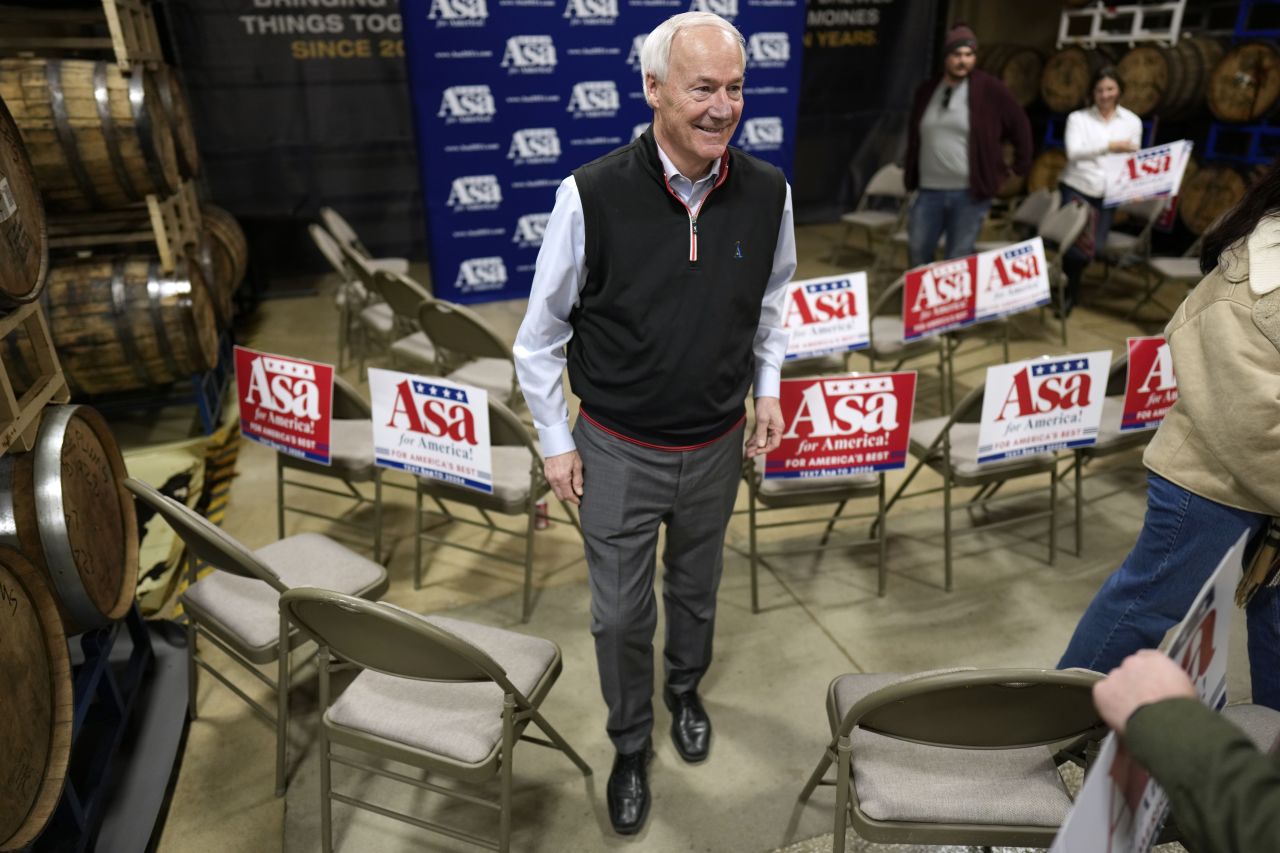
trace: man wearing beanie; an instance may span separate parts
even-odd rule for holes
[[[912,268],[933,261],[937,244],[945,233],[945,258],[971,255],[991,200],[1010,173],[1003,156],[1003,142],[1012,143],[1015,152],[1013,172],[1024,176],[1029,169],[1032,151],[1030,126],[1026,114],[1000,79],[976,68],[977,37],[969,25],[959,22],[952,26],[945,40],[943,73],[923,83],[916,91],[908,127],[905,178],[907,189],[918,191],[908,222],[909,257]]]

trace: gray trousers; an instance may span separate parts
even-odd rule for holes
[[[677,693],[695,689],[711,662],[717,592],[722,570],[724,537],[737,493],[742,461],[743,426],[707,446],[688,451],[653,450],[615,437],[580,417],[573,432],[583,464],[584,492],[580,509],[589,574],[592,626],[602,691],[608,710],[607,731],[618,752],[634,752],[646,746],[653,726],[653,641],[657,619],[654,585],[656,548],[660,524],[667,524],[663,584],[666,631],[664,654],[666,685]]]

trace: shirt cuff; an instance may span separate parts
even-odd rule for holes
[[[558,455],[576,450],[576,446],[567,420],[560,423],[538,430],[542,454],[544,458]]]
[[[754,389],[754,397],[780,397],[780,370],[776,367],[766,364],[758,368]]]

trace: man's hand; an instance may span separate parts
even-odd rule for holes
[[[580,506],[583,493],[583,469],[581,459],[577,451],[575,450],[546,458],[544,462],[544,473],[557,498]]]
[[[1123,735],[1128,719],[1140,707],[1170,698],[1198,698],[1195,688],[1186,673],[1166,655],[1158,651],[1147,649],[1128,657],[1102,681],[1095,683],[1093,690],[1094,703],[1103,720],[1116,732]]]
[[[776,449],[780,444],[784,426],[779,399],[775,397],[756,397],[755,402],[756,425],[754,433],[746,441],[746,457],[750,458],[761,454],[766,454]]]

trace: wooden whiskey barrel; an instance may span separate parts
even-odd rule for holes
[[[122,484],[127,475],[121,454],[107,423],[98,412],[86,406],[52,406],[44,411],[33,451],[0,457],[0,543],[20,549],[45,573],[56,596],[64,627],[70,634],[101,627],[126,615],[136,596],[138,554],[138,532],[132,496]]]
[[[1045,63],[1040,82],[1040,93],[1051,112],[1067,113],[1091,103],[1090,83],[1097,70],[1112,63],[1110,52],[1102,48],[1087,50],[1075,45],[1068,45],[1051,55]]]
[[[112,209],[143,201],[148,194],[170,195],[179,183],[178,161],[174,141],[153,74],[140,68],[126,78],[114,64],[84,60],[42,59],[0,59],[0,97],[7,102],[29,152],[48,211],[62,212]]]
[[[16,126],[4,102],[0,99],[0,305],[14,305],[31,301],[37,298],[44,283],[48,262],[47,234],[44,210],[31,162]]]
[[[43,296],[55,347],[68,382],[77,394],[103,394],[168,385],[215,366],[217,356],[217,328],[209,293],[196,265],[181,261],[173,274],[161,273],[157,259],[143,256],[107,257],[53,264]],[[34,355],[23,336],[10,336],[8,352],[20,379],[33,376]]]
[[[172,132],[178,158],[179,172],[183,178],[193,178],[198,174],[200,161],[190,106],[183,86],[176,70],[168,66],[162,66],[157,72],[157,88],[164,111]]]
[[[1178,208],[1179,217],[1189,230],[1199,235],[1243,198],[1247,188],[1246,178],[1238,171],[1230,166],[1214,164],[1202,166],[1193,176],[1185,176],[1181,187]]]
[[[1240,122],[1256,120],[1267,114],[1280,96],[1280,49],[1267,42],[1252,42],[1235,46],[1226,53],[1211,72],[1207,94],[1209,107],[1215,117],[1223,121]]]
[[[1210,74],[1224,52],[1216,40],[1205,38],[1186,38],[1173,48],[1165,48],[1153,45],[1138,45],[1126,53],[1117,66],[1125,86],[1119,103],[1140,115],[1157,114],[1166,119],[1183,118],[1202,109]]]
[[[218,298],[225,300],[226,306],[230,306],[235,292],[244,279],[248,261],[248,246],[247,239],[237,220],[226,210],[211,204],[202,204],[201,216],[209,252],[213,277],[210,287],[213,292],[221,294]]]
[[[1060,149],[1046,149],[1038,154],[1033,160],[1026,182],[1026,193],[1034,192],[1040,189],[1055,189],[1058,185],[1059,178],[1067,163],[1066,153]]]
[[[979,54],[980,67],[998,77],[1004,82],[1021,106],[1027,107],[1039,97],[1041,77],[1045,59],[1037,49],[1019,45],[999,44],[988,48],[984,47]]]
[[[39,835],[56,808],[62,792],[69,759],[73,722],[73,693],[68,647],[55,600],[39,570],[23,555],[7,547],[0,547],[0,695],[5,713],[0,714],[0,755],[4,756],[0,782],[0,850],[20,850]]]

